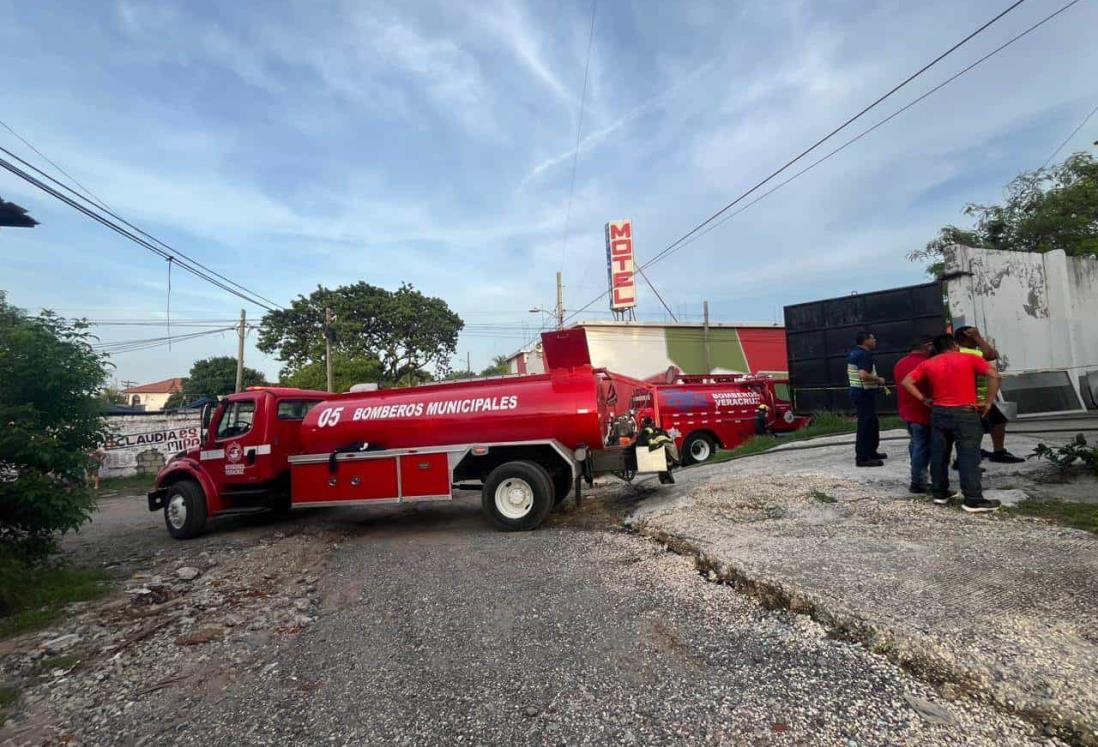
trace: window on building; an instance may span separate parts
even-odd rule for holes
[[[317,400],[283,400],[278,403],[277,417],[281,420],[302,420],[308,412],[313,407],[320,402]]]
[[[140,405],[140,397],[137,395],[132,395],[131,400],[131,406],[135,407]]]
[[[217,439],[235,437],[248,432],[252,428],[255,410],[255,400],[239,400],[228,403],[219,423],[217,433]]]
[[[1004,400],[1016,403],[1018,415],[1084,410],[1084,406],[1074,388],[1067,371],[1060,370],[1004,375],[1001,387],[1001,395]]]

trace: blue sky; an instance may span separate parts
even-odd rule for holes
[[[0,116],[121,214],[213,268],[282,303],[313,288],[362,280],[394,289],[404,280],[445,299],[470,325],[458,348],[480,369],[497,353],[510,353],[545,320],[526,309],[554,304],[554,272],[564,268],[566,307],[577,308],[605,289],[604,222],[632,217],[642,261],[1000,10],[1007,2],[599,2],[567,248],[563,241],[591,6],[588,2],[404,3],[0,2],[0,68],[6,70]],[[963,222],[964,203],[997,200],[1014,174],[1040,165],[1098,101],[1098,3],[1086,0],[831,160],[648,271],[675,311],[696,319],[707,297],[715,320],[776,320],[783,304],[922,281],[924,275],[904,257],[948,222]],[[42,226],[0,232],[0,286],[16,305],[96,318],[160,319],[165,309],[166,263],[2,172],[0,196],[28,208]],[[145,381],[185,374],[195,358],[236,352],[235,336],[227,334],[116,357],[118,378]],[[1030,0],[879,110],[884,116],[1062,4]],[[173,281],[172,318],[229,319],[240,313],[237,299],[177,271]],[[164,328],[102,327],[107,341],[159,336]],[[275,376],[279,363],[255,351],[250,336],[247,362]],[[1098,132],[1093,120],[1063,151],[1089,149]],[[641,318],[663,318],[657,300],[640,288]],[[35,156],[1,128],[0,144],[34,161]],[[580,316],[606,318],[604,301]]]

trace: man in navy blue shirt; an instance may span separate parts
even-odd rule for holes
[[[879,425],[876,402],[878,388],[885,383],[885,379],[877,375],[872,352],[876,347],[877,343],[875,336],[870,332],[862,331],[856,334],[856,346],[850,351],[847,361],[847,372],[851,399],[857,414],[856,457],[856,465],[860,467],[880,467],[887,455],[878,452],[879,442]]]

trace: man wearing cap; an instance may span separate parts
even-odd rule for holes
[[[987,458],[992,462],[1005,463],[1020,463],[1026,461],[1005,450],[1005,437],[1008,420],[993,402],[991,407],[982,419],[983,431],[991,435],[993,451]],[[955,330],[954,335],[961,353],[979,356],[989,363],[998,360],[999,356],[997,350],[985,340],[975,326],[962,325]],[[987,376],[978,376],[977,381],[978,398],[982,401],[987,400]]]
[[[878,388],[885,383],[885,379],[877,375],[872,352],[876,347],[877,342],[874,334],[866,331],[857,332],[855,340],[856,346],[848,353],[847,368],[850,397],[857,413],[856,456],[856,467],[880,467],[887,455],[878,452],[879,442],[879,424],[876,401]]]
[[[897,391],[898,414],[905,423],[909,434],[910,471],[911,475],[909,489],[913,493],[925,493],[929,492],[928,481],[928,470],[931,452],[931,410],[912,396],[904,387],[900,386]],[[933,339],[929,336],[921,336],[914,341],[908,355],[898,361],[894,368],[894,381],[901,382],[923,362],[933,354]],[[919,388],[928,397],[930,392],[925,384]]]

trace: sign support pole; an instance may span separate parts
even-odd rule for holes
[[[241,309],[240,316],[238,334],[238,353],[236,374],[235,387],[235,392],[240,393],[243,388],[243,370],[246,314],[244,309]]]

